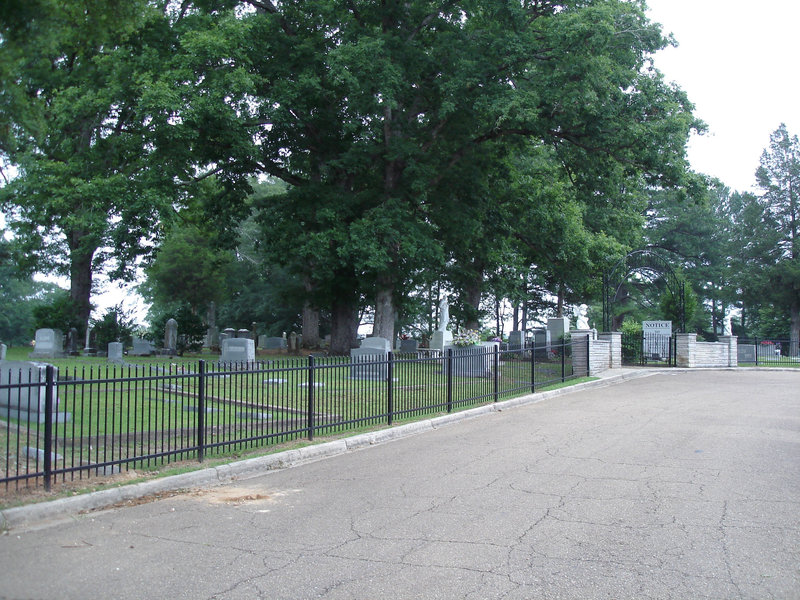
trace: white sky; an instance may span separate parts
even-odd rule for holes
[[[791,134],[800,135],[800,81],[798,63],[800,56],[796,36],[800,21],[800,0],[784,0],[647,0],[650,19],[661,24],[665,32],[673,34],[679,45],[656,54],[656,65],[664,74],[667,80],[677,82],[696,106],[695,114],[708,125],[708,134],[690,140],[688,155],[694,170],[717,177],[733,190],[745,191],[753,188],[761,154],[769,143],[769,136],[783,121]]]

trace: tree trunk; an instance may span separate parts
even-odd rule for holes
[[[519,305],[515,303],[513,307],[513,314],[512,319],[513,323],[512,328],[513,331],[519,331],[520,329],[519,322],[520,324],[520,316]]]
[[[556,317],[564,317],[564,304],[565,302],[564,289],[563,285],[560,284],[558,288],[557,297],[557,312]]]
[[[712,296],[711,303],[712,329],[712,334],[717,335],[718,333],[718,327],[717,310],[716,301]]]
[[[358,324],[358,308],[356,302],[346,299],[338,299],[333,302],[331,310],[332,327],[331,338],[330,353],[334,355],[349,355],[350,349],[356,347]]]
[[[790,344],[789,355],[792,357],[796,357],[800,356],[800,300],[795,299],[790,306]]]
[[[394,328],[397,315],[393,300],[393,288],[390,284],[386,284],[376,293],[375,315],[373,327],[373,336],[385,338],[393,344],[394,340]]]
[[[501,337],[503,332],[502,331],[501,317],[500,310],[500,299],[497,297],[495,297],[495,307],[496,329],[496,337]]]
[[[480,312],[480,305],[483,283],[483,272],[481,268],[472,281],[464,287],[464,298],[467,312],[465,326],[467,329],[480,330],[480,322],[479,318]]]
[[[81,243],[82,237],[80,233],[74,232],[69,236],[70,244],[70,297],[74,307],[77,319],[82,325],[84,333],[88,326],[91,310],[90,300],[93,274],[92,269],[92,261],[95,249],[85,249]]]

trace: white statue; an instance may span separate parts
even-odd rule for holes
[[[581,304],[578,308],[576,326],[576,330],[589,330],[588,313],[588,306],[585,304]]]
[[[729,312],[724,318],[723,322],[723,326],[724,330],[723,335],[728,336],[732,336],[732,313]]]
[[[439,309],[440,310],[438,331],[446,331],[449,323],[449,307],[448,303],[447,298],[443,298],[440,302]]]

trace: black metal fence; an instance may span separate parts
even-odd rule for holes
[[[622,364],[636,366],[676,366],[677,359],[676,352],[676,336],[646,334],[639,332],[637,333],[623,333],[621,337]]]
[[[451,350],[438,356],[390,354],[356,362],[344,357],[313,356],[254,363],[226,364],[202,361],[191,365],[130,365],[58,369],[51,367],[0,370],[0,481],[7,489],[72,480],[117,473],[122,470],[157,468],[165,463],[182,460],[202,460],[211,455],[234,455],[248,449],[293,440],[388,425],[522,395],[588,373],[587,365],[573,365],[573,343],[569,340],[546,347],[501,350],[493,346]]]
[[[753,338],[740,338],[737,341],[738,364],[751,364],[769,366],[781,366],[800,367],[800,345],[797,340]]]

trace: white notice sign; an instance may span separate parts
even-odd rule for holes
[[[642,330],[645,336],[649,335],[668,336],[672,336],[672,321],[642,321]]]
[[[670,345],[669,341],[672,334],[672,321],[642,321],[643,339],[643,353],[648,359],[655,360],[660,360],[670,355]]]

